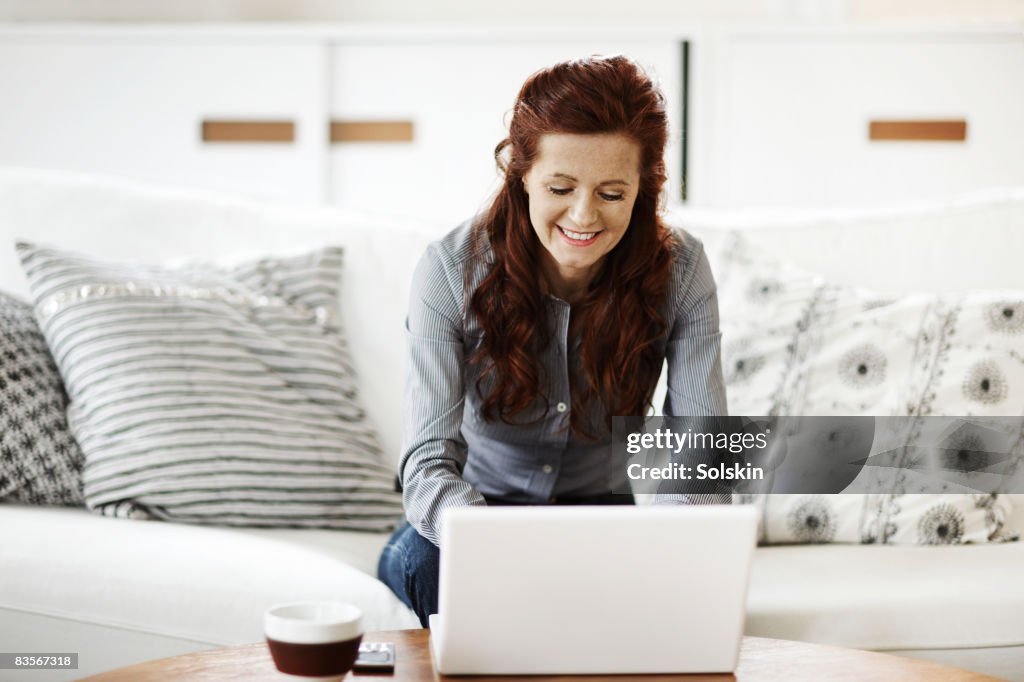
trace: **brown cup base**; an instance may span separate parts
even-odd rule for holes
[[[277,669],[286,674],[316,677],[343,675],[351,670],[358,655],[358,648],[363,635],[357,637],[346,641],[309,644],[290,643],[267,638],[268,646]]]

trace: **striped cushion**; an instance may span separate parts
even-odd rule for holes
[[[108,515],[222,525],[316,527],[377,531],[391,528],[401,513],[400,499],[392,490],[392,470],[384,464],[376,436],[367,423],[340,326],[338,304],[342,249],[327,248],[296,257],[263,259],[228,269],[197,265],[179,269],[106,263],[73,254],[20,242],[17,248],[30,283],[43,333],[60,369],[70,397],[69,425],[85,456],[84,486],[87,506]]]

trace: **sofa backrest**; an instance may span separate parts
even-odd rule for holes
[[[917,292],[951,293],[983,289],[1024,289],[1024,270],[1020,265],[1020,254],[1024,253],[1024,186],[973,192],[941,201],[925,201],[869,208],[798,210],[766,209],[731,210],[672,207],[668,212],[669,223],[682,226],[713,244],[728,230],[741,230],[753,242],[799,267],[820,274],[836,284],[862,287],[889,294]]]

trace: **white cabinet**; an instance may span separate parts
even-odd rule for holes
[[[718,205],[753,206],[863,204],[942,196],[995,185],[1024,184],[1024,33],[832,32],[751,32],[723,36],[716,50],[711,151],[703,168],[711,182],[710,203]],[[920,121],[966,121],[966,138],[962,141],[871,141],[868,134],[871,120]]]
[[[628,53],[662,83],[667,99],[674,137],[667,161],[677,191],[680,165],[681,44],[667,37],[657,42],[571,39],[517,40],[483,43],[470,40],[339,45],[333,49],[331,116],[338,121],[407,121],[413,124],[413,140],[406,142],[346,142],[335,144],[331,152],[331,192],[333,201],[341,205],[429,218],[452,226],[476,212],[496,189],[498,180],[493,153],[496,145],[504,138],[513,105],[521,85],[534,71],[562,60],[598,54]]]
[[[693,205],[756,206],[863,204],[948,195],[994,185],[1024,185],[1024,34],[1018,30],[937,31],[812,29],[685,30],[681,28],[562,30],[397,29],[345,27],[167,26],[0,27],[0,164],[107,173],[176,185],[232,191],[268,198],[336,205],[417,217],[443,225],[453,225],[485,205],[498,180],[492,151],[505,134],[510,111],[521,84],[533,71],[561,60],[596,54],[625,53],[654,74],[666,94],[672,131],[667,160],[670,198],[680,198],[685,148],[688,198]],[[870,141],[869,124],[873,121],[966,121],[966,139],[959,142]],[[286,142],[204,142],[202,121],[267,122],[286,126]],[[363,139],[397,130],[402,141],[330,141],[330,122],[353,125]],[[683,43],[689,44],[689,72],[684,76]]]
[[[326,46],[309,41],[293,42],[157,37],[127,34],[115,36],[55,36],[30,39],[0,38],[0,88],[5,100],[0,117],[0,163],[115,174],[171,184],[241,192],[273,198],[320,202],[326,193],[323,162],[326,157]],[[294,133],[292,142],[203,142],[202,121],[290,121]]]

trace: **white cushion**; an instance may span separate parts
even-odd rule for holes
[[[952,546],[870,546],[836,545],[765,547],[756,551],[748,601],[747,634],[880,650],[1016,646],[1024,644],[1024,582],[1019,579],[1024,560],[1024,543],[1008,543],[996,545]]]
[[[229,529],[103,518],[84,510],[0,505],[0,545],[3,549],[3,578],[0,582],[0,607],[153,633],[212,644],[233,644],[262,640],[262,612],[275,603],[321,598],[352,603],[364,610],[366,629],[399,629],[420,627],[415,616],[375,577],[377,558],[388,538],[388,534],[314,530]]]

